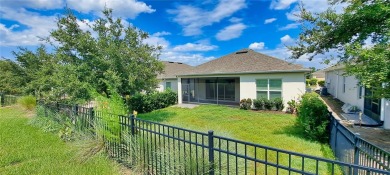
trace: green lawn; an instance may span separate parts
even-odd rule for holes
[[[29,119],[26,116],[26,112],[15,106],[12,107],[0,108],[0,174],[13,174],[17,175],[26,174],[68,174],[78,174],[82,175],[87,174],[105,174],[109,175],[114,174],[119,174],[119,168],[117,164],[102,155],[97,155],[93,157],[85,162],[78,161],[78,148],[71,144],[63,142],[55,135],[51,133],[46,133],[39,129],[28,124]]]
[[[287,114],[273,111],[269,112],[261,111],[247,111],[236,108],[214,105],[202,105],[193,109],[189,109],[174,107],[170,107],[145,114],[139,114],[139,118],[155,121],[198,131],[206,132],[213,129],[215,135],[223,136],[237,139],[245,141],[292,151],[307,154],[314,156],[329,158],[333,159],[332,152],[329,145],[311,141],[304,138],[301,128],[295,126],[296,115]],[[320,169],[321,174],[325,174],[329,173],[329,165],[321,165]],[[300,168],[300,158],[293,163]],[[286,162],[287,158],[283,158],[281,161]],[[310,169],[316,166],[312,166]]]

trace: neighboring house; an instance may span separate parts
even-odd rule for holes
[[[324,70],[319,70],[317,71],[312,73],[312,77],[317,79],[319,81],[324,81],[325,79],[325,74]]]
[[[249,49],[244,49],[205,63],[183,72],[177,75],[178,89],[178,103],[207,103],[233,105],[238,105],[240,100],[246,98],[254,99],[264,97],[269,99],[282,98],[287,107],[287,101],[299,98],[299,96],[305,93],[305,74],[311,70],[307,69],[299,65],[291,64],[285,61],[259,53]]]
[[[171,89],[173,91],[177,92],[178,88],[177,77],[175,77],[179,74],[182,74],[191,70],[193,67],[189,65],[183,63],[177,62],[173,62],[163,61],[163,62],[165,66],[164,71],[163,73],[158,75],[157,77],[160,81],[158,85],[157,90],[161,92],[167,89]]]
[[[371,95],[371,91],[359,85],[359,81],[353,76],[344,76],[345,71],[345,67],[342,65],[337,65],[324,69],[325,73],[325,86],[327,87],[327,91],[336,98],[340,100],[353,106],[357,106],[365,115],[379,122],[384,121],[384,128],[390,129],[390,101],[385,99],[378,99],[364,98]]]

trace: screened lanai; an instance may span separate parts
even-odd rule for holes
[[[240,97],[240,92],[239,77],[209,77],[205,78],[181,78],[182,92],[182,103],[207,103],[229,105],[239,105]]]

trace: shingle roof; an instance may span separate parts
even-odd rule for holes
[[[163,79],[176,78],[177,75],[185,73],[193,69],[194,67],[191,66],[183,63],[177,62],[173,62],[163,61],[163,62],[165,66],[164,72],[158,75],[157,78],[159,79]]]
[[[302,67],[301,65],[292,64],[282,60],[260,53],[254,51],[250,49],[242,49],[244,50],[237,51],[222,57],[205,63],[198,66],[191,70],[177,75],[202,75],[225,74],[234,74],[241,73],[239,74],[248,73],[259,73],[282,72],[308,72],[311,70]]]

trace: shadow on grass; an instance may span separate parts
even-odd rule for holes
[[[167,120],[172,117],[176,115],[176,113],[175,112],[171,112],[163,110],[158,110],[149,113],[139,114],[138,117],[142,119],[157,122],[162,122]]]
[[[283,127],[278,130],[273,132],[275,134],[283,134],[289,136],[295,137],[303,139],[307,141],[313,141],[305,137],[304,129],[298,125],[296,124],[292,125]]]

